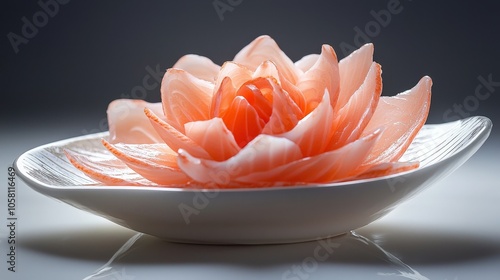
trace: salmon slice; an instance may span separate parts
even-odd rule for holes
[[[381,134],[380,130],[375,132],[346,145],[339,149],[333,151],[327,152],[311,157],[307,157],[281,165],[272,169],[253,172],[247,175],[242,176],[238,176],[235,180],[242,183],[254,183],[271,182],[288,185],[292,183],[325,183],[337,181],[359,174],[369,167],[361,167],[361,164],[369,153]]]
[[[277,68],[275,64],[271,61],[265,61],[260,64],[252,75],[252,79],[255,79],[260,77],[263,78],[269,78],[269,77],[277,81],[278,84],[282,84],[280,82],[279,73]]]
[[[376,144],[364,164],[374,164],[382,162],[386,162],[397,161],[403,154],[411,143],[418,132],[425,122],[427,118],[430,106],[432,81],[430,77],[426,76],[419,81],[417,85],[410,90],[406,91],[395,96],[388,97],[384,96],[380,98],[376,109],[370,121],[361,135],[368,135],[372,131],[381,127],[385,128],[380,140]]]
[[[277,167],[302,158],[303,157],[298,146],[290,140],[284,138],[261,134],[245,146],[239,153],[225,161],[221,162],[203,159],[192,156],[187,151],[179,150],[178,164],[181,169],[191,178],[197,182],[202,183],[214,183],[221,186],[230,187],[229,185],[235,178],[256,172],[271,170]]]
[[[264,61],[257,69],[253,74],[251,78],[255,79],[260,77],[265,78],[270,78],[278,84],[291,98],[295,104],[300,110],[302,113],[300,119],[304,116],[306,106],[306,102],[302,93],[298,87],[287,80],[278,70],[275,64],[271,61]]]
[[[182,57],[174,64],[172,68],[181,69],[189,73],[199,79],[209,81],[213,83],[215,80],[221,67],[208,58],[200,55],[189,54]]]
[[[176,153],[171,150],[167,145],[163,144],[111,144],[105,140],[102,140],[104,146],[115,156],[126,164],[130,168],[145,178],[158,184],[162,185],[185,184],[191,180],[177,167],[177,158]]]
[[[167,166],[173,168],[177,168],[177,154],[164,143],[146,144],[124,144],[122,143],[112,144],[103,139],[102,144],[114,155],[119,158],[129,162],[146,167],[149,165],[156,166],[154,165]]]
[[[354,93],[362,84],[372,64],[374,48],[373,44],[370,43],[363,46],[346,57],[339,62],[339,72],[341,88],[340,89],[338,101],[335,108],[335,113],[346,104]]]
[[[231,61],[229,61],[224,63],[217,77],[214,88],[214,93],[219,92],[222,85],[223,80],[229,77],[231,81],[234,88],[237,89],[243,84],[248,81],[252,79],[252,73],[249,69],[244,66]]]
[[[321,100],[326,89],[330,95],[330,101],[333,107],[337,101],[339,90],[339,73],[337,57],[335,52],[331,46],[327,45],[323,45],[321,55],[313,66],[298,78],[297,86],[301,91],[304,97],[306,104],[306,109],[305,114],[309,113],[317,107]]]
[[[107,112],[107,116],[109,127],[109,136],[110,142],[115,143],[121,142],[134,144],[143,143],[160,143],[162,140],[150,124],[148,119],[143,112],[146,107],[160,116],[163,115],[162,107],[161,103],[149,103],[142,100],[119,99],[111,102],[108,107]]]
[[[287,92],[288,94],[297,106],[301,111],[302,112],[301,116],[303,116],[301,118],[306,115],[306,108],[307,106],[306,101],[302,93],[298,87],[287,80],[280,75],[280,79],[283,90]]]
[[[325,91],[321,103],[309,114],[299,121],[293,129],[278,136],[286,138],[297,144],[300,148],[304,156],[313,156],[318,154],[324,152],[327,145],[330,140],[332,133],[333,110],[330,104],[330,96],[326,89]]]
[[[271,37],[265,35],[257,38],[248,45],[243,48],[234,58],[233,61],[248,67],[251,71],[255,71],[262,62],[270,60],[274,62],[279,70],[286,79],[295,84],[301,71],[295,68],[295,66],[288,56],[281,50],[277,44]]]
[[[319,59],[320,55],[318,54],[310,54],[303,57],[299,60],[294,63],[295,66],[303,72],[305,72],[309,70],[316,62]]]
[[[299,120],[303,118],[303,114],[301,110],[292,99],[289,94],[271,80],[269,80],[269,84],[272,88],[273,96],[272,113],[269,120],[264,127],[262,131],[263,134],[267,134],[274,135],[281,134],[289,131],[295,127],[299,121]]]
[[[146,116],[148,117],[153,127],[164,142],[174,151],[178,151],[179,149],[183,149],[188,151],[192,154],[198,157],[209,159],[211,158],[209,154],[200,146],[195,142],[179,131],[167,122],[161,119],[155,114],[150,110],[146,108],[144,111]]]
[[[214,87],[213,83],[199,79],[183,70],[177,69],[168,69],[163,78],[161,86],[161,98],[166,119],[172,125],[178,130],[183,132],[184,124],[188,122],[209,119],[209,111]]]
[[[379,64],[373,62],[371,67],[362,84],[351,97],[345,106],[338,111],[332,123],[332,127],[333,135],[326,149],[327,150],[333,150],[338,148],[359,138],[359,137],[370,120],[378,103],[382,90],[381,68]]]
[[[260,119],[267,123],[272,113],[273,92],[273,88],[270,83],[268,79],[264,78],[256,78],[258,79],[251,80],[242,85],[237,91],[236,95],[244,97],[247,102],[254,108],[258,115]]]
[[[281,89],[273,77],[262,78],[258,77],[245,83],[235,92],[232,86],[230,78],[226,77],[221,86],[221,89],[215,95],[212,107],[213,114],[222,118],[228,128],[233,134],[237,142],[242,147],[260,133],[273,134],[283,133],[293,128],[303,116],[302,112],[288,94]],[[272,63],[264,67],[274,68]],[[262,129],[267,126],[266,132]],[[232,105],[228,105],[230,99]]]
[[[236,89],[234,86],[230,77],[225,77],[222,81],[217,91],[214,95],[211,105],[210,114],[211,118],[223,116],[230,107],[233,100],[236,96]]]
[[[221,118],[215,118],[205,121],[190,122],[185,125],[186,136],[190,138],[208,152],[212,159],[218,161],[223,161],[237,154],[240,150],[240,149],[232,133],[227,128]]]
[[[65,149],[64,152],[70,163],[89,177],[106,185],[115,186],[133,186],[156,185],[156,184],[144,178],[131,169],[123,162],[110,153],[95,152],[82,149],[77,149],[73,150]]]
[[[233,99],[232,104],[222,118],[226,126],[232,133],[237,143],[241,147],[243,147],[258,135],[260,134],[265,124],[265,123],[259,116],[257,112],[243,96],[238,96]]]
[[[386,176],[398,173],[415,169],[419,167],[419,162],[387,162],[383,163],[380,163],[373,166],[368,169],[361,174],[354,177],[355,178],[350,178],[351,180],[366,179],[379,177]]]

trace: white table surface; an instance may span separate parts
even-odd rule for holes
[[[0,279],[150,279],[441,279],[500,279],[500,152],[498,144],[500,137],[492,135],[476,155],[450,176],[400,206],[384,218],[355,231],[357,235],[348,235],[324,241],[335,245],[326,249],[319,241],[285,245],[247,246],[222,246],[175,244],[137,233],[33,191],[18,178],[17,182],[16,273],[8,271],[7,255],[8,251],[7,205],[7,169],[17,156],[29,149],[49,142],[79,135],[87,124],[69,124],[64,121],[38,125],[32,123],[3,125],[1,139],[2,185],[0,193],[0,218],[2,222],[0,229]],[[123,248],[129,239],[130,248]],[[117,254],[113,257],[121,248],[126,252]],[[105,270],[96,273],[103,265]]]

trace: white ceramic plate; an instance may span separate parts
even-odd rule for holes
[[[154,187],[104,186],[86,176],[71,165],[62,152],[64,148],[83,149],[107,153],[100,141],[108,133],[99,133],[56,142],[32,149],[19,157],[15,163],[18,175],[33,189],[43,194],[57,199],[83,210],[96,214],[125,227],[172,241],[196,243],[250,244],[299,242],[342,234],[368,224],[387,214],[399,204],[456,169],[475,153],[488,137],[492,127],[491,121],[484,117],[473,117],[438,125],[425,125],[419,133],[401,160],[418,160],[422,163],[418,169],[390,176],[349,182],[310,186],[282,187],[255,189],[213,190],[179,189]]]

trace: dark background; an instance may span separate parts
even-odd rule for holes
[[[219,64],[232,59],[239,50],[259,35],[270,34],[294,62],[309,53],[319,53],[323,43],[333,45],[340,59],[346,55],[341,44],[356,45],[356,28],[363,29],[376,21],[372,13],[387,9],[388,1],[257,1],[253,0],[161,1],[85,1],[73,0],[65,4],[58,4],[58,9],[26,44],[19,44],[17,54],[7,36],[11,32],[22,37],[23,17],[33,24],[33,16],[43,10],[38,1],[3,1],[1,11],[1,82],[2,98],[0,111],[2,125],[21,127],[33,125],[57,127],[61,122],[75,122],[75,134],[88,133],[108,129],[103,121],[108,103],[114,99],[133,96],[152,101],[159,101],[159,86],[144,93],[134,91],[148,74],[146,67],[168,69],[184,54],[193,53],[206,56]],[[500,20],[496,1],[450,2],[400,0],[400,13],[391,15],[390,21],[372,32],[368,39],[375,44],[375,59],[383,68],[384,95],[393,95],[410,88],[424,75],[431,76],[434,82],[431,110],[428,123],[440,123],[461,115],[454,113],[446,117],[444,112],[465,103],[464,114],[489,116],[495,124],[500,122],[499,105],[500,85],[490,90],[490,96],[482,101],[473,96],[480,76],[500,82]],[[220,16],[214,7],[214,3],[221,5],[235,5]]]

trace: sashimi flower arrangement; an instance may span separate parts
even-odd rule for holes
[[[213,187],[228,188],[311,185],[377,177],[414,169],[420,163],[398,161],[426,121],[430,105],[432,80],[426,75],[411,89],[395,96],[381,96],[382,89],[381,66],[373,60],[373,44],[365,45],[339,61],[333,48],[326,44],[322,46],[320,54],[307,55],[294,63],[270,36],[260,36],[240,51],[233,59],[220,66],[203,56],[186,55],[165,72],[161,86],[161,103],[149,103],[142,100],[115,99],[108,108],[109,137],[101,141],[110,153],[100,154],[82,150],[66,150],[66,154],[71,163],[88,176],[107,185],[136,185],[178,187]]]

